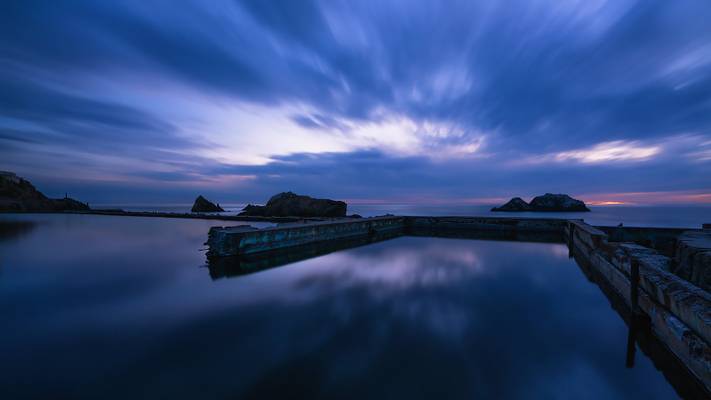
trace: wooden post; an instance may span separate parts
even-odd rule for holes
[[[637,259],[632,258],[630,262],[630,268],[631,266],[630,275],[630,297],[631,309],[634,315],[639,314],[638,302],[639,280],[639,263]]]

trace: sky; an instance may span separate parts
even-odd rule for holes
[[[600,0],[422,1],[418,0],[148,1],[10,0],[0,3],[0,170],[16,171],[50,196],[69,195],[93,203],[190,202],[200,193],[220,202],[263,202],[272,194],[286,190],[355,202],[384,202],[492,204],[514,196],[529,197],[547,192],[568,193],[594,203],[617,202],[636,204],[711,203],[711,2],[703,0]]]

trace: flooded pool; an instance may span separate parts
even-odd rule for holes
[[[208,228],[221,222],[79,215],[14,215],[0,217],[0,394],[1,398],[184,398],[362,398],[669,399],[680,396],[645,354],[637,350],[633,369],[626,367],[628,328],[598,286],[588,280],[562,244],[551,244],[413,237],[402,237],[361,247],[344,250],[247,275],[217,279],[211,277],[201,250]]]

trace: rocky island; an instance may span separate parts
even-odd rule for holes
[[[217,204],[211,202],[201,195],[199,195],[196,199],[190,211],[194,213],[203,212],[224,212],[224,209]]]
[[[53,199],[49,198],[39,191],[28,181],[19,177],[15,174],[11,172],[0,171],[0,212],[50,212],[73,211],[86,211],[90,210],[88,204],[80,202],[66,196],[60,199]]]
[[[241,216],[284,217],[346,217],[347,206],[346,202],[327,199],[321,199],[313,198],[309,196],[299,195],[292,192],[283,192],[276,195],[272,196],[265,206],[248,204],[239,214]]]
[[[566,194],[555,194],[547,193],[544,195],[535,197],[529,204],[519,197],[512,198],[510,201],[499,207],[495,207],[490,211],[501,212],[522,212],[526,211],[537,212],[589,212],[590,210],[583,201],[575,199]]]

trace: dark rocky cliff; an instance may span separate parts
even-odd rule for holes
[[[67,197],[61,199],[51,199],[47,197],[39,191],[28,181],[19,177],[13,173],[9,172],[0,172],[0,212],[43,212],[66,211],[77,211],[90,210],[89,205]]]

